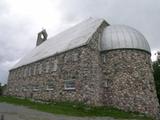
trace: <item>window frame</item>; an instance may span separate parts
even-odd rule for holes
[[[49,91],[53,91],[54,90],[54,86],[52,84],[52,88],[50,87],[48,86],[50,85],[46,85],[46,90]]]
[[[40,90],[39,85],[34,85],[32,86],[33,92],[41,91]]]
[[[64,80],[64,90],[75,90],[76,88],[76,84],[74,79],[70,79],[68,80]],[[74,87],[68,87],[67,85],[67,81],[69,83],[70,82],[74,82]]]
[[[55,87],[55,83],[54,82],[56,81],[52,80],[48,80],[46,84],[46,90],[49,91],[53,91]]]

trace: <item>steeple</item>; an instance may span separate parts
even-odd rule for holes
[[[48,35],[45,29],[42,30],[42,31],[38,33],[36,46],[40,45],[42,43],[46,40],[47,40]]]

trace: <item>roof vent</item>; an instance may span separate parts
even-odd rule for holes
[[[45,29],[42,30],[42,31],[38,33],[37,41],[36,46],[40,45],[42,43],[46,40],[47,40],[48,35]]]

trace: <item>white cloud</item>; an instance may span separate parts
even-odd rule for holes
[[[14,66],[20,59],[18,59],[14,61],[6,61],[1,64],[1,66],[5,68],[7,70]]]
[[[1,40],[0,41],[0,81],[6,81],[6,75],[7,71],[11,65],[15,61],[20,58],[26,53],[35,47],[36,40],[37,34],[41,29],[42,27],[46,28],[48,33],[50,37],[71,26],[86,18],[91,17],[99,17],[104,18],[111,24],[125,24],[133,27],[137,29],[142,32],[149,42],[151,46],[152,51],[155,52],[155,50],[160,49],[159,45],[160,45],[159,37],[160,25],[160,19],[159,15],[160,9],[160,1],[156,0],[135,0],[131,1],[127,0],[94,0],[0,0],[0,30],[1,28],[0,36]],[[152,56],[152,59],[155,59],[155,56]]]

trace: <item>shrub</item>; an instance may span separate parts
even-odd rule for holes
[[[155,84],[156,86],[157,96],[159,100],[159,104],[160,102],[160,61],[156,61],[153,63],[154,75]]]

